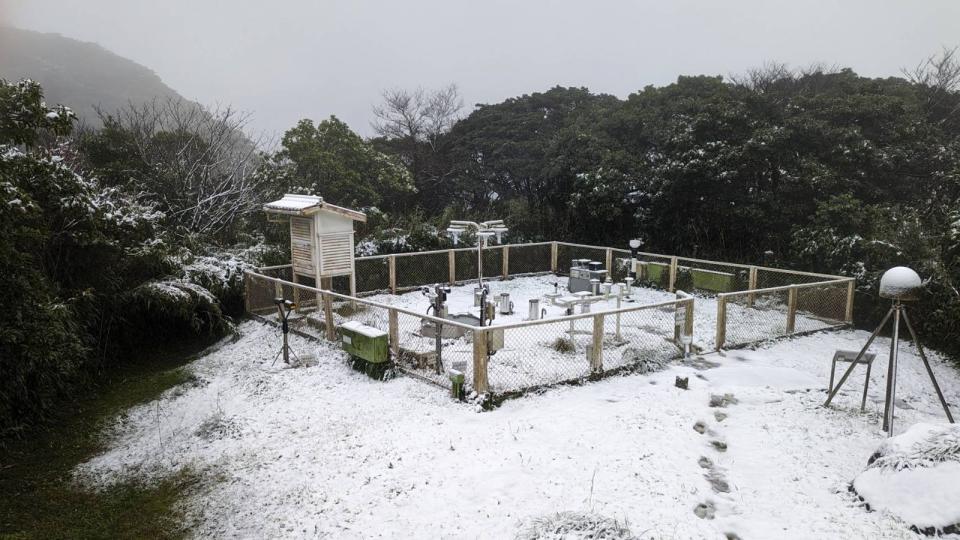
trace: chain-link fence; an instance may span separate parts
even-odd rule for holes
[[[395,259],[395,277],[396,290],[403,291],[437,283],[449,283],[449,256],[447,251],[431,252],[420,254],[409,254],[397,255]]]
[[[780,288],[776,289],[767,289],[756,293],[725,295],[719,298],[717,304],[717,335],[714,345],[718,349],[752,343],[787,335],[787,319],[789,296],[789,288]]]
[[[830,280],[843,279],[838,276],[830,275],[786,270],[761,267],[754,267],[756,274],[755,284],[751,289],[762,289],[792,285],[797,285],[813,283]]]
[[[397,293],[437,283],[461,283],[478,279],[478,248],[459,248],[447,250],[372,256],[355,258],[356,291],[359,295],[376,294],[386,292]],[[493,246],[482,248],[483,278],[493,280],[505,277],[551,272],[552,250],[551,243]],[[344,276],[342,285],[334,278],[333,291],[343,294],[349,294],[349,280]],[[284,279],[290,279],[289,273]]]
[[[849,324],[852,319],[853,278],[645,253],[638,253],[637,284],[664,290],[693,292],[695,296],[678,292],[677,300],[546,320],[478,327],[348,295],[349,277],[333,278],[330,291],[320,290],[312,278],[294,275],[290,265],[263,268],[246,274],[247,312],[275,322],[279,320],[275,298],[290,299],[297,305],[290,319],[293,330],[322,339],[336,340],[339,326],[351,320],[387,333],[395,364],[404,371],[443,386],[449,386],[449,369],[464,373],[467,386],[481,393],[504,395],[624,369],[644,369],[675,357],[692,343],[695,325],[702,335],[715,328],[715,336],[701,336],[702,342],[720,349]],[[356,258],[356,289],[359,294],[399,292],[437,283],[464,283],[477,279],[478,255],[476,247],[427,252]],[[567,274],[574,258],[602,262],[612,281],[620,283],[629,275],[631,254],[628,250],[555,242],[487,247],[481,251],[484,278],[493,280],[515,276],[548,273]]]
[[[831,327],[848,322],[847,311],[851,280],[844,281],[834,281],[797,288],[795,327],[795,332],[802,333],[807,333]]]
[[[825,281],[720,294],[717,303],[717,336],[714,344],[717,349],[744,345],[785,336],[811,332],[849,324],[852,319],[853,278],[841,278]]]
[[[373,257],[359,257],[355,259],[356,290],[358,294],[366,294],[390,292],[390,270],[389,259],[385,256],[375,256]]]
[[[541,243],[537,244],[521,244],[508,246],[509,251],[508,258],[508,272],[510,276],[544,273],[548,273],[552,271],[552,248],[550,243]]]
[[[692,342],[692,325],[686,325],[688,312],[692,314],[693,299],[652,308],[612,314],[603,316],[603,336],[601,344],[601,367],[604,372],[612,372],[624,369],[636,369],[642,372],[655,371],[661,368],[670,360],[677,357],[682,353],[684,345],[683,336],[687,336],[687,343]],[[677,326],[678,319],[682,323]]]
[[[387,334],[395,365],[401,370],[444,387],[450,387],[449,373],[452,369],[464,374],[466,387],[483,394],[504,396],[537,388],[634,367],[661,366],[679,355],[682,348],[677,335],[692,333],[691,323],[680,329],[693,307],[692,297],[659,304],[635,306],[604,312],[575,315],[552,320],[529,321],[497,326],[477,327],[329,291],[253,272],[245,274],[248,312],[270,322],[279,323],[277,299],[294,301],[295,307],[289,321],[292,330],[315,338],[336,341],[340,339],[339,329],[347,322],[356,322]],[[480,344],[473,342],[478,336],[485,341]]]
[[[279,301],[289,300],[295,304],[289,316],[289,325],[292,330],[301,334],[316,338],[321,337],[326,329],[322,296],[319,290],[312,287],[257,273],[247,272],[245,276],[245,297],[247,312],[275,324],[280,324],[281,320]],[[270,273],[283,274],[278,270]]]
[[[693,298],[680,298],[675,301],[551,319],[490,327],[482,331],[488,336],[487,380],[489,393],[496,396],[513,394],[561,383],[579,381],[589,377],[598,377],[628,369],[647,371],[659,369],[682,354],[683,340],[677,340],[676,320],[684,321],[679,334],[692,337],[692,319],[687,319],[687,313],[692,313]]]
[[[572,264],[572,260],[583,259],[604,263],[607,259],[608,249],[601,247],[596,247],[577,244],[563,243],[557,242],[557,271],[558,275],[568,275]]]

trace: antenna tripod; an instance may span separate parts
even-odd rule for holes
[[[886,392],[884,410],[883,430],[887,432],[889,437],[893,435],[894,414],[895,404],[900,318],[904,321],[927,372],[949,422],[954,423],[953,417],[939,385],[932,370],[929,362],[907,313],[906,307],[899,298],[893,300],[892,306],[870,337],[853,362],[849,366],[824,403],[824,407],[828,407],[853,370],[863,357],[870,346],[892,316],[893,322],[886,385]]]

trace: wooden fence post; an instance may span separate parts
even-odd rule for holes
[[[456,282],[456,272],[455,253],[452,249],[448,251],[448,261],[449,283],[452,287]]]
[[[590,361],[590,369],[591,373],[597,375],[602,374],[603,370],[602,359],[602,347],[604,328],[604,317],[601,313],[593,317],[592,347]]]
[[[502,251],[502,279],[507,279],[509,275],[509,246],[503,246]]]
[[[487,341],[488,337],[487,330],[473,330],[473,385],[474,391],[478,394],[484,394],[488,392],[487,363],[488,359],[487,352]]]
[[[695,309],[694,296],[687,296],[684,324],[684,335],[689,336],[693,335]]]
[[[605,267],[607,271],[607,277],[608,275],[612,281],[613,269],[613,253],[611,248],[607,248],[605,256]]]
[[[399,338],[398,315],[397,311],[393,309],[389,309],[388,314],[388,333],[391,350],[394,356],[395,362],[397,359],[400,351],[399,346]]]
[[[558,274],[558,242],[554,241],[551,244],[551,270],[554,274]]]
[[[328,294],[323,294],[323,300],[324,318],[326,339],[333,342],[336,338],[336,333],[332,305],[332,297]]]
[[[392,294],[397,294],[396,277],[396,256],[391,254],[388,258],[389,274],[389,282],[390,290]]]
[[[757,275],[758,271],[756,266],[750,266],[749,273],[748,290],[755,290],[757,287]],[[755,300],[755,293],[748,294],[748,301],[747,303],[749,307],[753,307]]]
[[[717,297],[717,308],[715,349],[719,351],[722,349],[726,339],[726,296],[721,293]]]
[[[795,322],[797,307],[797,302],[798,290],[796,285],[790,285],[788,296],[788,309],[786,327],[786,333],[793,333],[795,328]]]
[[[675,292],[675,287],[677,275],[678,265],[677,256],[672,256],[669,271],[669,283],[668,292]]]
[[[845,322],[849,323],[853,323],[853,314],[855,290],[855,279],[851,279],[848,283],[847,289],[847,293],[845,311]]]

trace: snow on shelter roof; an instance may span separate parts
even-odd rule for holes
[[[290,194],[285,194],[281,199],[265,204],[263,208],[265,212],[289,215],[308,216],[315,214],[321,211],[326,211],[344,216],[357,221],[365,222],[367,217],[364,213],[354,210],[333,205],[324,201],[322,197],[312,195]]]

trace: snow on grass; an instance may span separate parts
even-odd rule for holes
[[[554,515],[592,516],[601,524],[620,523],[642,538],[724,538],[729,532],[743,538],[914,538],[904,524],[886,512],[868,512],[847,488],[885,436],[880,429],[884,369],[874,366],[868,414],[858,414],[863,368],[854,373],[829,410],[822,408],[833,350],[858,348],[868,334],[850,331],[815,335],[683,363],[653,374],[624,376],[508,401],[494,411],[482,413],[449,399],[439,388],[404,377],[381,384],[349,369],[340,350],[293,337],[294,350],[317,354],[317,367],[289,369],[270,364],[280,344],[277,329],[251,321],[238,327],[243,337],[191,364],[198,382],[169,391],[158,400],[133,408],[116,421],[109,450],[78,468],[78,476],[95,485],[133,476],[158,477],[189,467],[210,473],[198,492],[185,502],[199,537],[422,537],[511,538]],[[900,356],[898,426],[942,420],[942,413],[919,360],[907,345]],[[933,367],[955,408],[960,401],[960,376],[932,354]],[[689,391],[674,387],[676,376],[689,377]],[[882,353],[890,342],[880,338],[874,347]]]

